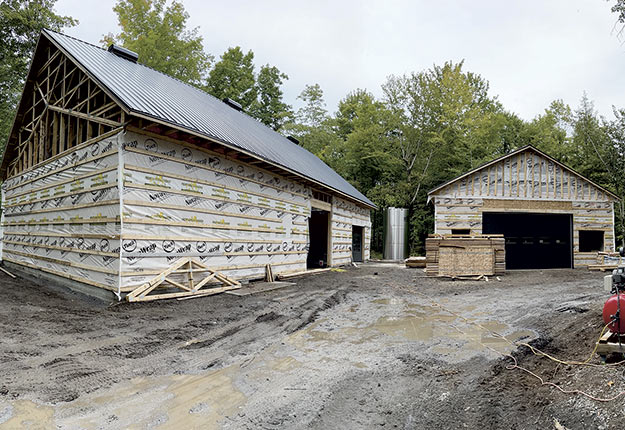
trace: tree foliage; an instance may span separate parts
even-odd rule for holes
[[[118,0],[113,9],[117,15],[121,32],[117,35],[109,34],[102,39],[103,44],[108,45],[112,43],[118,44],[139,54],[139,62],[180,80],[191,84],[202,85],[213,58],[204,52],[203,39],[198,33],[198,28],[187,29],[187,21],[189,16],[182,3],[174,0],[168,7],[165,0]]]
[[[258,74],[255,73],[254,54],[251,50],[246,53],[239,47],[228,48],[220,57],[219,61],[213,65],[214,57],[204,51],[203,39],[199,34],[198,28],[187,29],[188,14],[181,1],[175,0],[168,4],[167,0],[118,0],[113,9],[117,15],[121,32],[116,35],[109,34],[104,36],[101,42],[105,45],[116,43],[139,54],[139,62],[180,80],[200,88],[220,99],[229,98],[241,104],[244,110],[257,119],[275,130],[279,130],[286,122],[290,121],[291,107],[283,101],[282,86],[289,77],[276,67],[268,64],[260,68]]]
[[[448,62],[423,70],[399,76],[390,76],[383,84],[380,99],[365,89],[352,90],[339,102],[334,113],[328,111],[322,89],[318,84],[305,86],[298,98],[302,105],[295,113],[285,101],[282,88],[288,76],[269,63],[255,70],[254,53],[237,47],[227,49],[211,69],[212,56],[204,52],[198,29],[187,29],[188,14],[179,0],[118,0],[114,7],[121,29],[121,34],[104,36],[103,42],[114,42],[139,53],[140,62],[207,91],[220,99],[230,98],[240,103],[246,112],[275,130],[298,137],[301,145],[317,155],[364,193],[382,209],[388,206],[409,207],[412,252],[422,252],[425,238],[433,229],[433,206],[427,202],[427,190],[487,161],[530,144],[558,159],[623,198],[617,205],[617,237],[623,240],[625,228],[625,109],[614,108],[614,118],[609,120],[598,115],[591,100],[585,95],[574,110],[560,99],[554,101],[541,113],[528,122],[510,112],[490,93],[488,80],[465,69],[463,62]],[[0,50],[0,136],[5,141],[38,34],[45,27],[58,30],[76,23],[72,18],[56,15],[53,10],[55,0],[5,0],[0,5],[0,32],[3,42]],[[380,251],[382,242],[381,210],[374,213],[373,249]],[[625,24],[625,0],[615,0],[612,9],[621,24]]]
[[[299,108],[291,118],[292,121],[285,124],[281,132],[286,135],[291,135],[295,137],[299,140],[301,146],[313,153],[328,161],[332,158],[332,151],[337,145],[338,138],[333,128],[333,121],[328,114],[322,90],[318,83],[313,85],[306,85],[304,89],[296,99],[303,101],[303,105]]]
[[[317,155],[364,193],[381,209],[373,214],[373,250],[382,251],[382,209],[389,206],[409,207],[410,219],[410,244],[412,252],[423,253],[424,240],[433,230],[433,206],[427,203],[427,192],[438,185],[486,162],[530,144],[547,153],[621,196],[625,195],[625,110],[615,110],[615,120],[607,121],[598,115],[588,97],[584,96],[575,110],[560,100],[555,100],[539,115],[530,121],[524,121],[513,113],[506,111],[497,98],[490,95],[488,81],[476,74],[464,70],[464,64],[449,62],[423,71],[397,76],[390,76],[382,86],[382,99],[377,99],[369,92],[362,90],[353,91],[340,101],[334,115],[327,114],[321,88],[317,85],[306,87],[298,99],[304,102],[295,117],[297,123],[288,125],[287,130],[295,132],[303,146]],[[625,229],[625,207],[621,201],[617,205],[617,236],[622,239]]]
[[[281,88],[284,81],[288,79],[288,76],[280,71],[277,67],[268,64],[261,67],[256,80],[256,84],[257,100],[254,101],[250,109],[250,114],[266,125],[278,131],[290,118],[292,114],[292,107],[283,101],[283,92]]]
[[[41,31],[46,28],[57,31],[69,26],[75,26],[79,21],[67,16],[60,16],[53,11],[56,0],[3,0],[0,5],[0,56],[0,145],[4,147],[15,115],[16,107],[23,88],[29,65]]]
[[[607,180],[610,187],[617,195],[621,197],[621,200],[615,204],[617,227],[617,238],[620,239],[621,246],[625,246],[625,109],[618,109],[614,108],[614,119],[605,123],[605,127],[606,139],[604,148],[605,152],[601,160],[607,173]]]
[[[614,4],[611,8],[612,12],[617,14],[618,18],[617,18],[619,23],[624,24],[625,24],[625,0],[614,0]],[[607,0],[611,2],[613,0]]]
[[[324,99],[323,92],[319,84],[315,84],[311,85],[307,85],[297,98],[304,102],[304,104],[297,112],[296,118],[299,124],[308,127],[320,127],[328,118],[328,113]]]
[[[256,100],[258,92],[256,85],[253,60],[254,56],[252,51],[244,53],[239,46],[226,50],[210,72],[206,86],[207,92],[220,99],[229,98],[241,104],[244,110],[248,110]]]

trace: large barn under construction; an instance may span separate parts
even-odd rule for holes
[[[221,280],[225,284],[265,276],[269,264],[273,274],[296,272],[319,266],[335,266],[368,259],[371,233],[370,210],[373,203],[313,154],[244,113],[234,101],[221,101],[204,92],[138,63],[136,54],[114,45],[107,50],[58,33],[45,30],[40,37],[1,166],[2,190],[2,260],[13,267],[80,286],[88,285],[121,297],[143,287],[143,296],[154,289],[157,277],[180,295],[193,295],[210,281]],[[183,282],[181,274],[201,277]]]
[[[445,235],[504,234],[505,241],[506,269],[565,268],[582,267],[596,264],[599,252],[613,251],[615,246],[614,225],[614,202],[618,200],[617,196],[576,172],[572,169],[532,146],[527,146],[472,170],[433,189],[428,196],[435,208],[435,233]]]

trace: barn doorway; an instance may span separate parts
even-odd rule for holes
[[[506,269],[532,269],[573,268],[572,237],[572,214],[517,213],[483,213],[483,234],[503,234],[505,238]]]
[[[363,262],[363,226],[352,226],[352,261],[357,262]]]
[[[328,211],[318,209],[313,207],[311,213],[309,220],[309,247],[307,261],[307,265],[308,269],[326,267],[328,264],[328,243],[329,221],[330,219]]]

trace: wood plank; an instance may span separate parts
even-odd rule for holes
[[[331,268],[322,268],[318,269],[308,270],[282,275],[278,275],[278,279],[287,279],[295,277],[313,274],[321,273],[326,272],[331,270]]]
[[[156,208],[180,210],[188,212],[192,212],[210,214],[222,216],[229,216],[239,218],[250,219],[274,223],[283,224],[282,220],[277,218],[257,216],[241,213],[237,213],[220,210],[207,209],[193,206],[187,206],[168,204],[137,200],[132,200],[124,199],[124,206],[136,206]],[[208,198],[204,196],[200,196],[203,198]]]
[[[211,273],[211,274],[200,281],[195,285],[195,290],[199,290],[207,284],[216,277],[216,272]]]
[[[212,295],[235,289],[239,288],[241,287],[237,287],[230,286],[224,287],[207,289],[195,292],[166,293],[162,294],[153,295],[149,295],[142,297],[130,300],[128,301],[139,302],[168,299],[176,298],[189,297],[198,297]]]
[[[118,128],[98,136],[89,141],[83,143],[72,149],[74,151],[81,149],[118,133],[124,129],[122,128]],[[22,186],[33,181],[38,180],[51,174],[70,168],[89,162],[85,160],[74,165],[70,165],[60,169],[53,171],[34,179],[22,183],[7,189],[8,190]],[[60,152],[55,156],[48,159],[45,163],[49,163],[65,156],[69,154],[69,150],[65,150]],[[34,170],[41,166],[37,165],[36,166],[32,166],[20,173],[21,174]],[[61,134],[64,126],[60,125]],[[111,155],[105,152],[106,156]],[[104,154],[101,154],[96,157],[100,157]],[[117,152],[116,150],[110,153]],[[94,157],[93,159],[98,159]]]
[[[66,114],[71,117],[84,119],[95,122],[99,124],[105,125],[116,128],[123,126],[119,122],[94,116],[90,114],[79,112],[64,108],[53,105],[49,105],[48,108],[53,111]]]
[[[199,151],[214,156],[223,157],[223,154],[177,139],[140,129],[129,124],[128,130],[151,137]],[[191,161],[187,162],[160,153],[159,157],[185,163],[199,168],[224,174],[251,182],[284,192],[284,190],[271,184],[269,184],[231,172],[226,173],[221,170],[212,168],[209,166]],[[143,150],[139,148],[126,148],[131,152],[142,153],[151,156],[156,155],[151,152]],[[252,165],[254,169],[264,172],[270,175],[274,175],[275,173],[257,166],[253,163],[246,163]],[[285,191],[290,194],[302,197],[308,199],[308,195],[303,193],[299,193],[291,191]],[[302,183],[302,178],[300,178],[299,183]],[[263,160],[258,162],[265,163]]]
[[[247,190],[243,188],[233,186],[229,186],[221,183],[200,179],[196,177],[186,176],[160,170],[156,170],[148,168],[145,168],[125,163],[123,168],[130,171],[135,171],[169,178],[173,178],[185,181],[219,188],[234,191],[234,192],[247,194],[282,202],[293,206],[304,207],[304,203],[294,201],[273,196],[269,194]],[[179,159],[175,161],[183,164]],[[157,153],[156,157],[160,158]]]
[[[264,269],[264,264],[251,264],[249,265],[231,265],[216,267],[214,267],[210,270],[219,271],[229,271],[247,269]],[[155,275],[161,272],[154,270],[143,270],[141,271],[134,271],[122,272],[121,276],[125,277],[146,276]],[[306,260],[297,260],[295,261],[290,261],[284,262],[272,263],[272,267],[281,266],[304,265],[306,262]]]
[[[118,273],[117,271],[94,266],[85,265],[80,263],[71,262],[66,260],[61,260],[49,257],[35,255],[13,250],[7,249],[3,249],[3,254],[8,253],[35,259],[63,265],[102,273],[117,275]],[[38,264],[37,268],[42,268],[44,267]]]
[[[13,259],[3,256],[3,260],[7,261],[11,263],[50,273],[63,278],[69,279],[100,288],[110,291],[115,292],[117,291],[117,288],[106,285],[92,280],[67,273],[54,270],[43,266],[35,265],[25,262],[18,260]]]

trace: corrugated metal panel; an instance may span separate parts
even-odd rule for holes
[[[198,89],[150,68],[121,58],[103,49],[71,37],[45,30],[45,34],[58,44],[133,112],[145,114],[231,145],[348,195],[370,206],[375,206],[372,202],[317,157],[303,148],[249,116],[230,107],[218,99]]]

